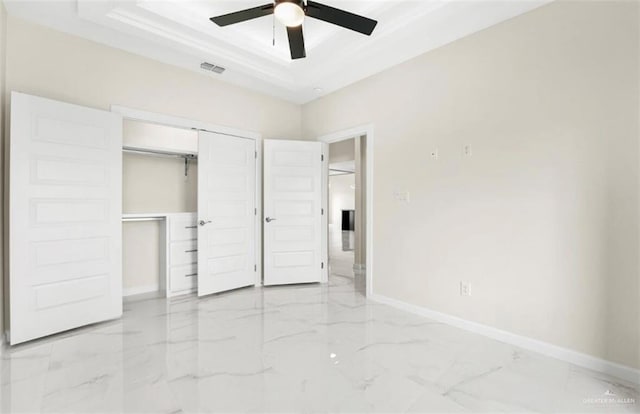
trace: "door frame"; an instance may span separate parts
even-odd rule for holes
[[[374,273],[373,258],[373,225],[374,211],[373,207],[374,159],[374,124],[366,124],[324,135],[318,137],[317,140],[327,145],[360,136],[365,136],[366,159],[366,169],[365,173],[366,187],[365,207],[366,227],[366,237],[365,241],[366,257],[366,267],[365,271],[366,289],[366,296],[370,297],[373,293],[373,277]],[[323,256],[325,263],[328,263],[328,214],[323,215]],[[328,168],[329,160],[327,159],[323,166],[323,204],[327,209],[328,205]],[[324,276],[328,278],[328,266],[326,266]]]
[[[262,147],[263,140],[262,134],[252,131],[233,128],[222,126],[201,121],[146,111],[119,105],[111,105],[111,112],[121,114],[124,120],[130,120],[139,121],[183,129],[199,130],[248,139],[255,141],[255,149],[257,153],[256,162],[256,185],[255,204],[257,211],[254,222],[255,240],[255,262],[256,266],[255,285],[261,287],[263,278],[262,253]]]

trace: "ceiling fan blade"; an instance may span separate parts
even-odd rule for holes
[[[370,36],[377,24],[377,21],[358,15],[309,0],[307,3],[306,11],[306,15],[330,23]]]
[[[302,25],[295,27],[287,27],[287,31],[289,42],[291,57],[293,59],[305,58],[306,54],[303,33]]]
[[[240,11],[218,16],[209,18],[211,21],[215,23],[219,26],[225,26],[253,19],[271,14],[274,12],[274,3],[270,3],[264,5]]]

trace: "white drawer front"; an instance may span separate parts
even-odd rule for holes
[[[192,241],[176,242],[170,244],[170,266],[184,265],[193,264],[197,263],[197,241],[193,240]]]
[[[197,237],[197,221],[195,215],[188,214],[190,215],[180,215],[182,216],[171,217],[170,222],[170,226],[169,235],[170,241],[195,240]]]
[[[192,290],[196,287],[197,279],[197,265],[186,265],[184,266],[175,266],[170,268],[170,278],[169,276],[170,289],[173,293]]]

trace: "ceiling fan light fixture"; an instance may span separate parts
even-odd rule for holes
[[[300,3],[295,1],[288,1],[284,0],[286,1],[281,1],[276,4],[274,11],[275,16],[280,22],[288,27],[296,27],[301,25],[304,21],[305,13]]]

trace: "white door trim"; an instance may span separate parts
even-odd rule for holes
[[[373,208],[374,158],[374,124],[365,124],[318,137],[317,140],[327,144],[342,141],[359,136],[366,136],[365,144],[366,148],[366,231],[366,294],[369,298],[373,293],[373,278],[374,274],[373,257],[373,222],[374,212]],[[324,237],[328,237],[328,226],[323,224]],[[325,263],[328,263],[328,251],[324,257]],[[327,199],[325,198],[322,203],[327,206]],[[326,193],[323,197],[327,197]],[[324,183],[325,186],[329,183]]]
[[[196,120],[142,110],[119,105],[111,105],[111,112],[118,113],[125,119],[145,122],[173,127],[177,128],[201,130],[243,138],[251,139],[255,141],[257,154],[256,163],[256,196],[255,205],[257,209],[257,213],[254,219],[256,240],[255,262],[257,266],[256,279],[256,286],[262,285],[263,281],[262,250],[262,152],[262,134],[254,131],[245,130],[227,127]]]

